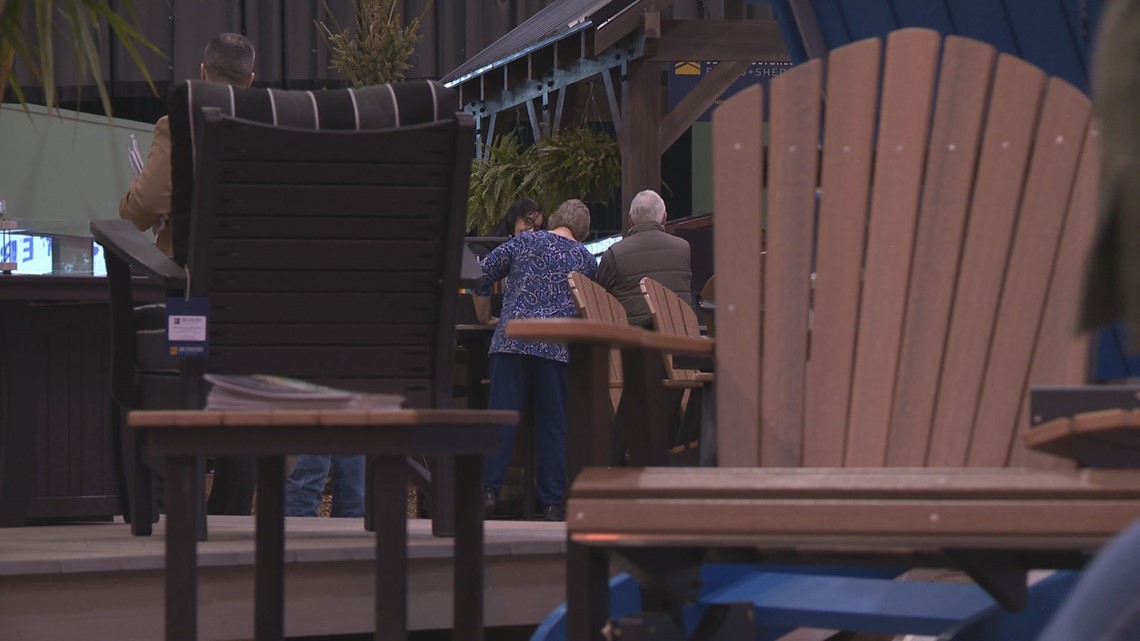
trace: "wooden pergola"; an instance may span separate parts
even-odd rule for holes
[[[643,189],[659,189],[661,182],[660,157],[753,61],[785,61],[790,58],[776,20],[743,20],[742,0],[725,0],[725,20],[674,20],[667,17],[674,0],[561,0],[542,10],[444,78],[445,83],[458,90],[462,108],[475,116],[480,149],[486,149],[495,130],[498,113],[524,107],[537,139],[559,129],[568,86],[601,75],[618,139],[622,163],[622,210],[626,212],[633,195]],[[673,109],[666,111],[661,78],[664,64],[676,61],[715,61],[719,63]]]

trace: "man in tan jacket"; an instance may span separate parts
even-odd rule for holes
[[[119,203],[119,214],[122,219],[131,220],[141,232],[151,228],[156,233],[156,246],[167,255],[172,255],[172,228],[169,220],[171,209],[171,140],[168,118],[164,116],[157,121],[147,159],[140,175],[135,178],[130,189]],[[243,35],[223,32],[209,41],[200,68],[200,76],[202,80],[246,88],[250,86],[254,78],[255,49]]]
[[[147,159],[140,174],[134,180],[130,189],[119,203],[120,218],[132,221],[141,232],[151,228],[156,233],[156,247],[168,255],[172,254],[173,229],[170,223],[172,184],[171,155],[171,135],[167,116],[163,116],[157,122]],[[245,37],[235,33],[222,33],[209,41],[199,70],[202,80],[246,88],[253,82],[254,47]],[[256,476],[252,460],[236,458],[220,458],[215,461],[214,483],[206,510],[211,514],[249,514]]]

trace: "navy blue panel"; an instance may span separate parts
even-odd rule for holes
[[[945,35],[955,33],[954,26],[945,6],[941,0],[893,0],[894,12],[900,26],[909,27],[924,27],[934,29]]]
[[[838,5],[839,0],[814,0],[813,7],[826,45],[829,50],[837,48],[851,42],[852,37],[848,29],[843,14]]]
[[[889,0],[840,0],[840,5],[852,40],[856,41],[872,37],[882,37],[899,27]]]
[[[1077,53],[1077,45],[1066,25],[1066,19],[1060,3],[1056,0],[1003,0],[1018,43],[1026,60],[1042,68],[1048,74],[1058,76],[1084,91],[1088,90],[1087,73]]]
[[[1140,375],[1140,356],[1127,354],[1127,347],[1128,341],[1125,328],[1121,323],[1099,333],[1096,337],[1094,348],[1095,370],[1094,374],[1096,382],[1101,382]]]
[[[773,0],[772,5],[775,15],[793,63],[800,63],[807,59],[806,51],[791,9],[787,0]]]
[[[1089,28],[1084,13],[1088,0],[1056,0],[1061,4],[1062,12],[1065,17],[1065,23],[1070,33],[1071,38],[1075,45],[1075,50],[1082,68],[1088,71],[1088,46],[1090,42]]]
[[[959,35],[985,42],[995,46],[999,51],[1021,57],[1021,53],[1009,24],[1007,16],[1000,3],[993,0],[954,0],[946,5]]]

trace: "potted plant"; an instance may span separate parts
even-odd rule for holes
[[[423,14],[403,24],[401,15],[397,10],[397,0],[356,0],[355,5],[355,30],[340,28],[326,2],[324,8],[334,26],[331,30],[323,21],[316,21],[317,30],[327,42],[330,52],[329,67],[343,75],[355,87],[396,82],[404,79],[418,40]]]
[[[509,206],[519,197],[528,196],[536,199],[548,212],[569,198],[578,198],[588,202],[605,202],[620,182],[620,155],[616,141],[607,134],[587,125],[575,128],[563,129],[525,149],[515,134],[508,134],[494,139],[485,157],[477,159],[473,163],[468,206],[468,228],[482,234],[489,233]]]

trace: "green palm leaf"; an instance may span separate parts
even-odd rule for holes
[[[122,8],[118,11],[112,8],[110,0],[0,0],[0,94],[10,87],[20,104],[26,106],[23,90],[15,80],[14,72],[18,66],[28,70],[43,87],[45,103],[51,108],[57,105],[58,95],[55,71],[56,54],[52,36],[61,33],[74,49],[79,69],[79,83],[91,79],[97,88],[105,112],[110,118],[111,104],[102,73],[102,61],[99,51],[100,26],[104,25],[139,69],[153,92],[157,93],[154,83],[139,53],[141,47],[164,55],[132,25],[134,13],[133,0],[121,0]]]

